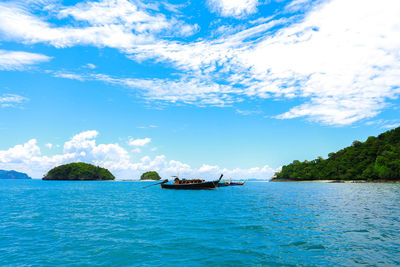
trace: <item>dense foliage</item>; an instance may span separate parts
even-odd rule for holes
[[[146,172],[141,175],[140,180],[160,180],[161,178],[157,172],[155,171],[148,171],[150,172]]]
[[[275,178],[280,179],[309,180],[329,179],[342,180],[400,180],[400,127],[383,133],[376,137],[371,136],[364,142],[354,141],[352,145],[341,150],[335,153],[330,153],[328,159],[319,158],[314,160],[301,162],[297,160],[290,164],[282,167],[281,171],[275,174]]]
[[[0,179],[32,179],[27,174],[15,171],[11,170],[13,171],[0,170]]]
[[[71,163],[56,167],[50,170],[43,178],[43,180],[114,180],[115,178],[111,172],[104,168],[85,163]]]

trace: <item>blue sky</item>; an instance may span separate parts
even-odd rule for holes
[[[233,178],[269,178],[279,167],[296,159],[303,160],[323,156],[351,144],[353,140],[362,140],[400,125],[398,102],[400,78],[400,2],[396,0],[373,1],[345,0],[318,1],[302,0],[282,1],[234,0],[178,1],[148,1],[106,0],[90,1],[27,0],[21,1],[0,1],[0,168],[24,171],[38,179],[54,166],[72,161],[84,161],[107,167],[120,178],[137,178],[143,171],[156,170],[166,177],[179,173],[183,176],[213,178],[222,172]]]

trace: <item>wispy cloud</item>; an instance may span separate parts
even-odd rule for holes
[[[84,75],[75,73],[59,71],[53,73],[53,76],[56,77],[68,79],[82,81],[87,80],[87,79]]]
[[[157,49],[146,46],[140,47],[138,55],[142,57],[146,55],[174,62],[178,68],[206,73],[208,78],[213,76],[213,81],[225,81],[224,86],[234,88],[241,88],[235,92],[251,97],[266,98],[298,98],[306,102],[276,117],[282,119],[304,117],[324,124],[335,125],[345,125],[376,116],[391,101],[397,98],[400,92],[397,78],[400,73],[399,54],[400,40],[393,37],[400,35],[400,1],[388,0],[381,3],[358,1],[349,2],[338,0],[327,2],[313,8],[302,20],[283,28],[272,34],[265,33],[278,22],[274,21],[254,27],[219,40],[186,44],[157,44]],[[260,36],[258,40],[248,42],[250,36]],[[388,25],[383,28],[377,25]]]
[[[146,126],[139,126],[136,128],[143,129],[154,128],[158,128],[158,126],[156,125],[150,125]]]
[[[141,147],[146,145],[151,142],[151,138],[136,139],[130,138],[128,142],[128,145],[131,146],[137,146]]]
[[[87,64],[83,67],[91,69],[95,69],[96,67],[94,64],[90,63]]]
[[[47,56],[40,54],[25,52],[20,51],[16,51],[0,50],[0,70],[21,70],[27,67],[27,66],[36,64],[49,61],[51,58]]]
[[[236,113],[242,115],[246,116],[253,115],[262,114],[262,111],[258,110],[246,110],[236,109]]]
[[[378,127],[382,129],[387,129],[399,127],[400,125],[399,119],[391,119],[387,120],[383,119],[379,119],[377,120],[371,120],[366,122],[365,124],[370,126],[374,126]]]
[[[25,9],[7,2],[0,4],[0,30],[7,39],[30,43],[46,43],[59,47],[78,45],[88,45],[117,48],[131,59],[139,62],[151,59],[158,63],[167,63],[175,68],[177,78],[127,78],[113,77],[104,74],[92,75],[90,79],[126,86],[139,91],[146,99],[174,103],[181,102],[189,104],[226,106],[248,99],[258,98],[289,99],[297,98],[300,104],[275,117],[279,119],[303,118],[329,125],[346,125],[374,117],[400,95],[400,58],[399,53],[400,39],[395,37],[400,35],[400,2],[396,0],[371,1],[355,0],[350,2],[342,0],[318,1],[302,16],[293,16],[287,19],[272,19],[220,37],[205,38],[190,42],[180,41],[165,37],[172,33],[182,36],[196,32],[199,27],[138,4],[124,0],[104,0],[96,2],[85,2],[69,7],[60,6],[55,12],[59,18],[72,20],[71,25],[56,27]],[[215,0],[208,3],[220,7],[219,13],[227,12],[233,16],[252,13],[258,1],[242,1],[233,8],[229,8],[232,2]],[[303,0],[295,0],[286,7],[289,11],[297,6],[311,3]]]
[[[395,123],[393,124],[387,124],[382,126],[381,128],[385,129],[389,129],[396,128],[400,126],[400,123]]]
[[[313,1],[311,0],[294,0],[288,4],[285,8],[286,11],[289,12],[295,12],[304,9],[309,8]],[[320,1],[315,1],[318,2],[322,2]]]
[[[83,2],[69,7],[57,6],[52,10],[57,13],[58,19],[72,18],[76,21],[86,25],[81,27],[71,25],[63,27],[54,26],[37,16],[31,13],[23,6],[10,3],[0,3],[0,30],[8,40],[18,40],[23,42],[32,44],[41,42],[50,44],[56,47],[68,47],[76,45],[91,45],[99,47],[105,46],[124,50],[139,44],[143,44],[153,42],[159,35],[176,36],[187,36],[197,32],[198,25],[189,25],[175,18],[168,19],[165,15],[160,13],[153,15],[148,11],[144,5],[136,4],[130,1],[124,0],[104,0],[97,2]]]
[[[1,107],[17,107],[21,104],[25,102],[29,101],[29,99],[25,97],[19,95],[13,94],[4,94],[0,96],[0,103]]]
[[[211,11],[215,12],[224,17],[234,17],[239,18],[244,17],[250,14],[257,12],[258,0],[207,0],[207,3]]]
[[[132,151],[132,152],[137,153],[141,153],[141,149],[139,148],[134,148]]]
[[[165,1],[163,2],[162,3],[163,7],[167,10],[171,12],[177,13],[181,13],[181,9],[187,6],[187,4],[182,4],[176,5],[178,4],[172,4]]]
[[[71,79],[82,81],[90,80],[93,81],[100,81],[129,88],[136,90],[142,94],[142,96],[149,100],[156,100],[173,103],[177,103],[179,102],[201,106],[226,106],[236,102],[240,102],[239,94],[244,94],[242,89],[233,87],[229,85],[223,85],[209,79],[201,78],[193,76],[185,76],[178,79],[160,79],[156,78],[152,79],[124,78],[112,77],[105,74],[81,74],[57,72],[53,74],[56,77]]]

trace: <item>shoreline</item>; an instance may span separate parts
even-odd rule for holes
[[[302,180],[284,179],[272,179],[268,182],[288,182],[307,183],[400,183],[400,180],[328,180],[330,179],[324,180]]]

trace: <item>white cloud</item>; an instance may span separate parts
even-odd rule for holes
[[[85,65],[85,67],[90,69],[94,69],[97,67],[94,65],[95,64],[89,63]]]
[[[86,162],[107,168],[119,179],[138,179],[143,172],[151,170],[158,171],[163,178],[168,178],[179,173],[181,177],[203,178],[208,180],[217,179],[222,172],[226,178],[242,179],[247,178],[254,178],[267,179],[271,177],[276,170],[266,166],[247,169],[234,169],[232,170],[209,165],[204,165],[199,168],[194,168],[187,164],[174,160],[167,160],[165,156],[161,155],[151,158],[147,156],[143,157],[137,162],[133,162],[128,152],[124,148],[117,144],[96,144],[97,131],[85,131],[74,136],[64,144],[64,153],[51,156],[42,155],[41,151],[36,139],[32,139],[22,145],[17,145],[7,150],[0,150],[0,169],[13,169],[24,172],[35,178],[40,178],[49,170],[55,166],[72,162]]]
[[[345,125],[376,116],[400,95],[400,84],[398,78],[400,74],[400,0],[383,0],[379,2],[368,0],[342,0],[320,1],[305,16],[295,16],[289,19],[272,20],[232,34],[228,34],[216,39],[199,39],[193,42],[173,41],[169,38],[163,39],[165,29],[185,35],[186,30],[191,33],[196,31],[196,27],[147,9],[141,5],[124,0],[104,0],[97,2],[86,2],[73,6],[59,8],[59,18],[74,18],[74,26],[56,27],[21,8],[8,2],[0,4],[0,29],[6,37],[28,43],[44,42],[59,47],[82,45],[106,46],[119,49],[135,61],[154,59],[158,62],[167,62],[183,73],[178,78],[160,79],[115,78],[105,75],[93,75],[88,78],[138,89],[147,99],[174,103],[181,102],[191,104],[224,106],[252,98],[297,99],[300,104],[275,117],[280,119],[303,118],[329,125]],[[252,13],[258,2],[245,0],[234,8],[227,1],[208,1],[222,12],[236,16]],[[304,0],[294,0],[286,9],[297,8],[311,2]],[[276,25],[286,25],[277,31]],[[64,77],[79,79],[70,75]]]
[[[133,146],[144,146],[149,143],[151,142],[151,138],[135,139],[130,138],[128,142],[128,145]]]
[[[64,150],[63,154],[53,155],[55,156],[43,156],[35,138],[22,145],[17,145],[5,151],[0,151],[0,168],[20,170],[27,173],[36,178],[42,177],[47,171],[57,165],[73,162],[89,162],[94,164],[101,165],[105,162],[115,161],[122,162],[127,161],[128,157],[128,153],[121,147],[117,144],[104,144],[96,145],[95,137],[98,135],[97,131],[87,131],[76,135],[69,141],[64,144]]]
[[[29,99],[25,97],[19,95],[13,94],[4,94],[0,96],[0,103],[1,107],[15,107],[24,102],[29,101]]]
[[[12,148],[9,149],[4,151],[0,151],[0,162],[5,163],[21,163],[37,156],[40,155],[40,149],[37,145],[37,140],[35,139],[31,139],[26,143],[22,145],[17,145]]]
[[[141,129],[154,128],[158,128],[158,126],[156,125],[150,125],[146,126],[138,126],[137,128]]]
[[[90,130],[88,131],[82,132],[72,137],[70,141],[66,142],[64,145],[64,152],[66,153],[73,152],[77,152],[80,148],[86,149],[94,146],[95,144],[95,138],[97,137],[98,133],[98,132],[94,130]]]
[[[396,78],[400,73],[399,55],[400,41],[396,36],[400,36],[400,2],[387,0],[377,3],[373,1],[350,1],[336,0],[327,3],[313,10],[302,22],[281,30],[274,36],[261,41],[254,49],[246,51],[239,57],[244,66],[251,66],[253,70],[252,78],[262,82],[254,85],[251,94],[260,95],[264,92],[282,95],[288,97],[299,97],[311,99],[308,101],[277,117],[282,118],[307,117],[313,120],[328,124],[345,125],[366,118],[370,118],[379,113],[382,108],[386,106],[387,102],[398,97],[400,84]]]
[[[391,129],[395,128],[400,127],[400,123],[395,123],[393,124],[388,124],[381,127],[382,128],[387,129]]]
[[[67,72],[63,72],[59,71],[54,73],[53,74],[54,78],[55,77],[68,79],[82,81],[86,80],[86,77],[82,76],[84,75],[73,73]]]
[[[14,51],[0,50],[0,70],[20,70],[26,68],[26,66],[33,65],[39,63],[45,62],[50,60],[50,57],[40,54],[17,51]],[[1,9],[1,4],[0,7]]]
[[[264,35],[268,36],[267,32],[277,25],[281,25],[288,21],[285,19],[279,19],[255,26],[237,33],[212,40],[202,40],[190,43],[185,43],[161,40],[151,43],[138,45],[126,51],[131,54],[131,58],[137,60],[142,60],[152,58],[168,62],[172,62],[176,67],[190,74],[192,73],[196,76],[201,75],[205,77],[208,74],[218,75],[217,69],[223,73],[225,73],[237,70],[235,58],[242,53],[250,49],[254,46],[253,42],[248,43],[248,39],[258,38]],[[217,76],[219,80],[222,78]]]
[[[201,105],[224,106],[231,103],[239,101],[240,100],[235,99],[240,90],[227,85],[222,85],[211,80],[192,77],[183,77],[179,80],[159,79],[149,79],[115,78],[105,75],[92,75],[91,78],[109,83],[122,85],[134,89],[140,90],[148,99],[165,101],[174,103],[177,102],[183,102],[188,104]]]
[[[382,129],[386,129],[399,127],[400,125],[400,124],[398,119],[384,120],[380,119],[378,120],[374,120],[368,121],[364,124],[369,125],[373,125],[378,126]]]
[[[171,12],[177,13],[181,13],[180,9],[186,6],[188,4],[180,4],[180,5],[168,3],[169,2],[162,2],[162,4],[166,10],[170,11]]]
[[[247,15],[257,12],[257,10],[258,0],[207,0],[207,3],[211,11],[218,13],[220,16],[227,17],[237,17],[237,18],[246,16]]]
[[[132,152],[137,153],[141,153],[141,149],[140,148],[136,148],[132,150]]]
[[[54,144],[48,143],[44,145],[49,149],[52,149],[53,145]]]
[[[71,25],[57,27],[32,14],[25,7],[11,3],[0,3],[0,31],[7,40],[16,40],[32,44],[41,42],[48,43],[56,47],[68,47],[76,45],[91,45],[99,47],[105,46],[124,50],[132,47],[138,44],[143,44],[152,42],[156,39],[158,35],[175,36],[187,36],[195,33],[198,29],[198,25],[189,25],[175,18],[168,19],[163,13],[152,14],[147,10],[145,5],[141,5],[140,2],[135,3],[127,0],[104,0],[97,2],[91,2],[87,1],[71,6],[65,7],[57,5],[51,6],[51,10],[58,15],[58,19],[71,18],[80,23],[71,23]],[[50,8],[46,6],[41,10],[50,9]],[[80,27],[76,24],[85,26]]]
[[[158,79],[118,78],[103,74],[89,74],[87,75],[72,73],[55,72],[53,76],[61,78],[72,79],[80,81],[100,81],[116,85],[124,86],[141,92],[144,97],[149,100],[156,100],[173,103],[180,102],[201,106],[227,106],[233,103],[242,101],[239,95],[244,95],[244,90],[227,85],[222,85],[210,79],[204,79],[197,77],[189,76],[185,76],[179,79],[172,80],[168,79]],[[158,127],[153,125],[148,126],[139,126],[141,129]]]
[[[313,0],[293,0],[292,2],[288,4],[285,8],[286,11],[291,12],[295,12],[299,10],[308,8],[311,5],[312,1]]]
[[[196,84],[205,84],[207,80],[218,84],[211,90],[205,91],[203,95],[210,96],[217,102],[227,102],[220,96],[226,96],[223,91],[232,92],[234,96],[227,99],[230,103],[242,100],[242,95],[252,98],[298,98],[303,103],[276,117],[282,119],[304,117],[324,124],[335,125],[345,125],[376,116],[382,109],[399,96],[400,84],[397,78],[400,74],[400,2],[396,0],[385,0],[380,2],[356,0],[350,2],[343,0],[333,0],[316,6],[301,20],[270,34],[268,30],[280,22],[271,21],[218,40],[197,42],[188,44],[172,43],[160,43],[136,48],[137,57],[153,57],[172,62],[187,73],[194,72],[199,78]],[[184,93],[174,91],[173,86],[166,86],[168,93],[164,93],[159,96],[169,101],[186,100]],[[187,84],[186,88],[194,87]]]
[[[19,95],[11,94],[2,94],[4,95],[0,96],[0,103],[20,103],[27,100],[28,99]]]
[[[263,112],[259,110],[244,110],[236,109],[236,113],[242,115],[246,116],[253,115],[261,114]]]

